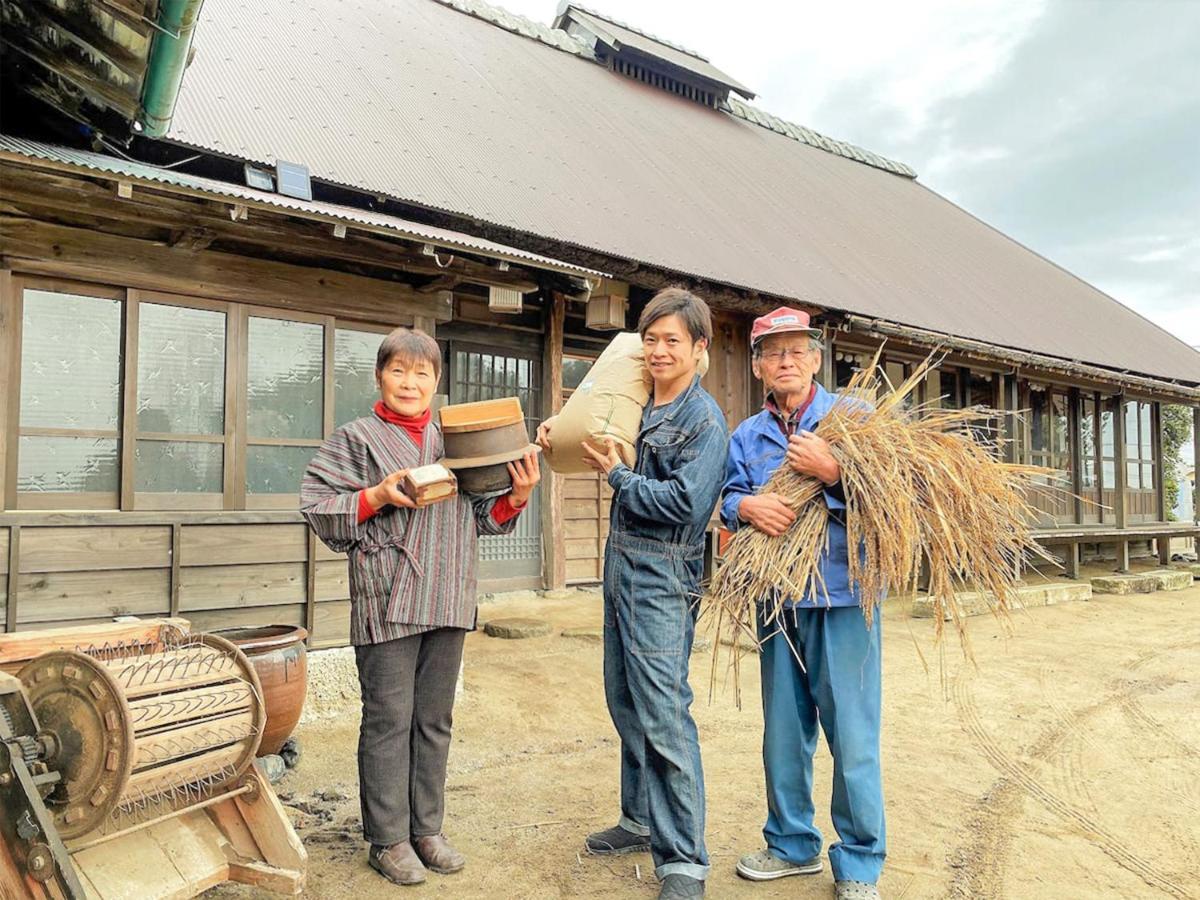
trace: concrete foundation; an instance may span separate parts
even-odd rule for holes
[[[1158,591],[1178,591],[1191,586],[1195,573],[1179,569],[1164,569],[1138,573],[1116,574],[1091,578],[1091,586],[1094,593],[1120,594],[1151,593]]]
[[[1200,562],[1176,562],[1172,567],[1177,570],[1188,572],[1192,575],[1194,579],[1200,579]]]
[[[1086,582],[1068,581],[1056,581],[1049,583],[1026,584],[1018,587],[1016,601],[1011,604],[1013,608],[1026,609],[1075,601],[1086,601],[1091,599],[1094,588]],[[996,604],[993,596],[977,592],[962,592],[955,595],[955,603],[960,616],[975,616],[990,613]],[[936,603],[927,595],[918,595],[913,601],[911,615],[915,618],[933,618],[936,614]],[[947,621],[953,617],[948,609],[943,615]]]

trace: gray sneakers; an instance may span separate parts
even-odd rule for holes
[[[823,867],[819,855],[801,863],[794,863],[780,859],[771,853],[770,849],[763,849],[753,854],[743,856],[736,865],[737,874],[746,879],[754,881],[766,881],[794,875],[806,875],[820,873]]]
[[[857,881],[845,880],[835,881],[835,900],[882,900],[875,884]]]

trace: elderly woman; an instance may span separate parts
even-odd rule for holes
[[[360,797],[364,837],[370,844],[369,865],[390,881],[404,885],[424,882],[427,869],[444,875],[462,870],[466,860],[442,834],[445,782],[456,684],[466,633],[475,625],[477,534],[497,535],[511,531],[540,477],[536,454],[509,464],[512,491],[498,497],[460,496],[419,509],[400,487],[407,469],[435,462],[443,456],[443,437],[431,417],[430,404],[441,374],[441,353],[436,341],[422,332],[398,327],[383,340],[377,353],[376,378],[381,397],[371,413],[338,429],[323,445],[307,469],[301,489],[301,511],[315,533],[331,550],[348,553],[351,607],[351,631],[361,687],[362,715],[358,753]]]

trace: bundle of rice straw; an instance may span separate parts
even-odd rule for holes
[[[948,409],[915,406],[907,399],[935,365],[932,355],[901,385],[891,385],[878,369],[878,353],[871,365],[859,371],[817,428],[839,462],[846,503],[847,547],[861,546],[861,555],[849,554],[850,583],[857,585],[868,626],[886,592],[913,594],[925,560],[938,640],[947,616],[954,622],[969,656],[966,635],[954,594],[964,590],[978,591],[992,603],[994,613],[1004,615],[1013,603],[1022,560],[1034,556],[1053,561],[1031,535],[1033,512],[1026,499],[1054,470],[999,461],[998,442],[981,433],[981,421],[1000,414],[984,408]],[[746,636],[757,645],[756,608],[761,600],[767,636],[775,633],[789,599],[820,606],[829,602],[817,563],[827,550],[829,513],[822,497],[824,486],[813,477],[797,474],[784,463],[760,490],[781,495],[798,517],[784,534],[774,538],[748,525],[738,530],[729,541],[724,559],[701,602],[701,615],[715,618],[714,658],[723,641],[734,647],[731,660],[737,683],[740,636]],[[859,397],[881,397],[873,407]]]

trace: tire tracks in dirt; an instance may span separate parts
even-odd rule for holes
[[[1095,845],[1121,867],[1137,875],[1147,884],[1170,896],[1186,900],[1196,896],[1172,880],[1167,872],[1127,849],[1126,843],[1108,831],[1077,805],[1050,791],[1019,762],[1007,754],[991,735],[981,720],[968,682],[960,675],[954,681],[952,689],[955,704],[961,723],[984,757],[1003,776],[988,794],[1004,789],[999,806],[1009,806],[1009,810],[997,809],[996,799],[983,805],[994,821],[994,816],[998,811],[1011,822],[1013,813],[1020,814],[1025,794],[1031,796],[1049,811],[1076,827]],[[1066,734],[1077,728],[1080,723],[1111,703],[1137,683],[1127,683],[1099,701],[1072,713],[1066,720],[1048,729],[1031,748],[1030,757],[1045,759]],[[1006,836],[993,834],[976,855],[969,846],[964,855],[969,858],[979,855],[984,866],[1002,869],[1011,846],[1011,832]],[[983,890],[969,891],[974,885],[963,883],[957,877],[951,891],[960,896],[984,897],[992,894],[999,883],[977,885]],[[975,881],[973,874],[963,881]],[[1010,792],[1002,782],[1014,787]],[[968,865],[976,863],[974,859],[967,859]]]

